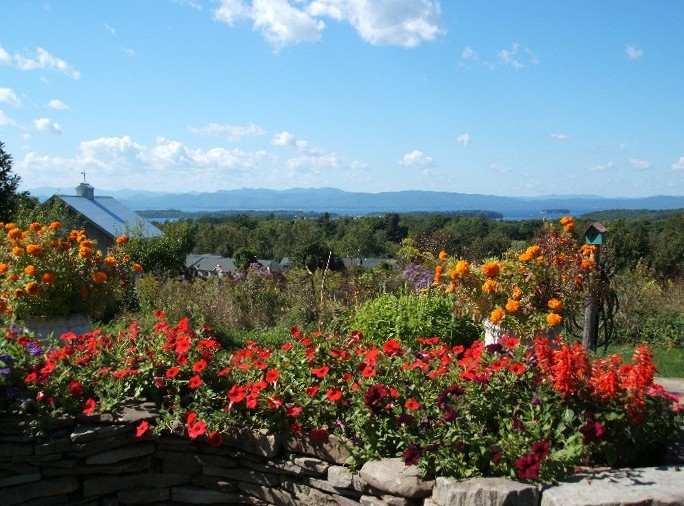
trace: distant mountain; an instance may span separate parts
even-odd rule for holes
[[[173,209],[186,212],[237,210],[271,211],[280,210],[291,210],[353,215],[393,212],[435,212],[488,211],[500,213],[507,219],[539,218],[546,214],[562,212],[576,216],[592,212],[621,209],[643,209],[647,210],[684,209],[684,196],[655,196],[643,198],[612,198],[586,195],[568,196],[518,197],[414,190],[374,193],[348,192],[334,188],[296,188],[285,190],[251,189],[225,190],[210,192],[168,193],[134,190],[108,191],[95,188],[96,195],[108,195],[116,198],[130,208],[138,211],[161,210]],[[75,192],[43,187],[30,190],[31,194],[43,200],[56,193],[71,194]]]

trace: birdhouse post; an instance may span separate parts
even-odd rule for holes
[[[607,228],[600,223],[594,221],[587,229],[584,235],[584,240],[585,244],[597,246],[593,255],[596,268],[590,275],[589,294],[587,305],[585,309],[585,313],[583,331],[583,343],[584,347],[594,352],[597,349],[599,321],[599,288],[598,283],[599,279],[599,275],[597,271],[599,267],[601,246],[607,241]]]

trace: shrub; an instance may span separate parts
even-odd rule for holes
[[[437,336],[447,343],[469,345],[480,337],[480,329],[469,321],[457,318],[453,313],[453,300],[443,293],[425,292],[417,295],[409,294],[402,295],[385,294],[363,304],[355,310],[347,326],[349,332],[356,330],[375,343],[381,343],[388,339],[395,338],[408,345],[415,345],[418,337],[430,337]]]

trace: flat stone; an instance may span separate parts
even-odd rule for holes
[[[297,465],[308,471],[313,474],[318,475],[326,475],[327,472],[331,464],[328,462],[318,458],[307,456],[300,457],[298,456],[291,456],[291,460]]]
[[[338,489],[349,489],[364,493],[369,492],[369,487],[363,480],[358,473],[352,473],[349,468],[342,466],[331,466],[328,470],[327,480],[329,484]]]
[[[227,504],[244,503],[240,494],[230,493],[214,490],[210,490],[194,486],[181,486],[171,488],[171,500],[175,502],[194,504]]]
[[[201,454],[195,456],[195,460],[202,466],[208,465],[220,467],[225,467],[230,468],[237,467],[238,463],[237,459],[231,457],[227,457],[219,455]]]
[[[240,466],[264,473],[273,473],[275,472],[297,476],[309,475],[312,474],[289,460],[282,459],[263,461],[259,462],[248,459],[240,459]]]
[[[0,443],[0,454],[4,457],[29,456],[33,454],[33,444],[6,443]]]
[[[315,506],[338,506],[341,504],[335,496],[323,492],[312,487],[307,486],[300,483],[288,482],[283,484],[283,487],[295,497],[300,505]],[[352,502],[352,504],[359,505],[356,502]]]
[[[162,488],[146,488],[142,489],[138,489],[124,490],[117,492],[117,500],[125,504],[147,504],[162,501],[168,501],[170,498],[170,490]]]
[[[197,486],[217,490],[224,492],[236,492],[238,489],[237,483],[230,481],[221,477],[204,475],[192,475],[191,483]]]
[[[360,498],[359,503],[362,506],[418,506],[420,505],[427,506],[429,498],[425,499],[425,503],[418,500],[409,499],[395,496],[385,495],[379,497],[375,496],[365,495]],[[435,502],[431,502],[432,506],[436,506]]]
[[[352,489],[342,488],[337,488],[333,486],[326,480],[319,479],[311,477],[304,477],[302,482],[324,492],[336,495],[341,495],[358,499],[363,494],[360,492]]]
[[[287,450],[293,453],[299,453],[312,456],[340,465],[348,464],[352,458],[347,445],[352,443],[335,435],[328,435],[323,441],[316,441],[309,437],[290,434],[284,439],[283,444]]]
[[[233,429],[223,434],[223,439],[224,445],[268,458],[274,458],[279,452],[282,441],[282,435],[271,434],[267,431],[263,430],[256,431],[244,429]]]
[[[67,452],[71,450],[71,443],[70,439],[66,437],[61,437],[63,438],[56,439],[47,443],[36,445],[34,450],[36,455],[45,455],[53,453],[63,453]]]
[[[41,498],[49,498],[54,496],[58,496],[76,491],[80,487],[77,479],[73,477],[62,477],[51,479],[43,479],[30,485],[24,484],[3,488],[0,499],[2,506],[11,506],[17,504],[35,500]]]
[[[246,493],[267,502],[268,503],[280,506],[300,506],[295,496],[287,491],[279,488],[258,485],[250,483],[240,483],[239,488]]]
[[[234,481],[245,482],[272,487],[279,485],[280,480],[278,476],[274,474],[268,474],[244,468],[224,468],[212,466],[203,466],[203,474],[207,475],[223,477]]]
[[[23,484],[38,481],[41,479],[41,475],[37,473],[31,474],[3,474],[4,475],[0,475],[0,488],[8,487],[9,486]],[[1,505],[1,498],[0,503]]]
[[[100,495],[104,495],[123,490],[127,490],[146,486],[149,478],[148,474],[133,474],[135,475],[112,476],[97,476],[83,480],[83,496],[86,498]]]
[[[384,493],[412,499],[426,497],[431,495],[434,482],[422,479],[422,471],[416,466],[406,466],[402,458],[388,458],[368,462],[363,465],[359,473],[360,477],[370,486]]]
[[[655,505],[660,506],[680,506],[684,504],[684,469],[677,466],[661,466],[663,467],[596,471],[576,475],[556,485],[545,488],[542,492],[541,506],[596,506],[610,504],[625,506]]]
[[[440,477],[435,480],[432,499],[438,506],[502,506],[506,505],[527,506],[537,506],[539,502],[539,492],[535,486],[501,478],[477,478],[460,480],[449,478]]]
[[[89,456],[85,460],[86,464],[100,465],[105,464],[111,464],[152,454],[156,448],[154,444],[149,443],[147,444],[139,444],[120,448]]]
[[[129,400],[121,409],[114,414],[114,420],[116,423],[131,424],[137,424],[142,421],[152,421],[159,416],[159,411],[155,403],[147,401]]]
[[[96,425],[79,424],[74,428],[70,438],[72,443],[83,443],[99,439],[108,438],[114,435],[124,434],[133,431],[133,428],[126,425],[118,425],[108,424]]]

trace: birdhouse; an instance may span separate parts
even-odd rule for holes
[[[598,222],[593,222],[587,229],[584,235],[584,240],[585,244],[592,245],[601,245],[606,243],[607,239],[607,234],[608,230],[604,225]]]

